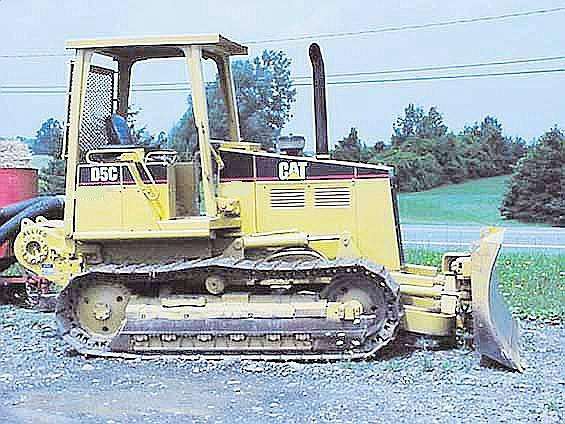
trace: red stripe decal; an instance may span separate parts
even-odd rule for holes
[[[241,181],[245,182],[260,181],[270,181],[293,182],[297,182],[304,181],[315,180],[354,179],[372,179],[389,178],[389,176],[384,174],[378,175],[361,175],[355,176],[352,174],[335,174],[337,175],[315,176],[310,176],[305,180],[281,180],[276,177],[260,177],[254,178],[250,177],[236,178],[238,177],[222,178],[219,180],[222,182]]]

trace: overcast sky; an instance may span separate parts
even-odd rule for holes
[[[363,30],[409,24],[417,24],[563,6],[565,1],[490,0],[410,1],[295,1],[243,0],[237,1],[94,1],[0,0],[0,55],[36,53],[63,53],[64,41],[68,39],[130,35],[153,35],[219,32],[231,39],[242,42],[299,35]],[[494,115],[503,123],[506,133],[530,139],[556,124],[565,126],[565,74],[556,73],[547,75],[462,80],[394,83],[352,86],[334,86],[327,88],[331,141],[340,138],[354,125],[364,141],[389,140],[393,122],[407,104],[412,102],[427,108],[435,104],[442,113],[449,128],[456,131],[488,114]],[[552,14],[421,30],[319,40],[325,59],[327,73],[360,72],[440,65],[462,64],[498,60],[565,55],[565,12]],[[64,120],[65,100],[63,95],[8,95],[0,92],[0,135],[33,135],[43,120],[53,116]],[[67,81],[67,59],[63,57],[12,59],[0,58],[0,85],[60,85]],[[186,93],[135,93],[133,103],[142,109],[142,118],[152,131],[169,130],[186,107]],[[293,108],[293,118],[284,131],[306,135],[311,143],[313,129],[311,88],[298,88],[297,101]],[[250,45],[250,56],[258,55],[263,48],[282,49],[292,58],[292,75],[301,76],[311,73],[307,51],[309,41]],[[178,81],[186,77],[182,63],[160,64],[153,71],[140,66],[135,76],[135,82]],[[466,70],[378,76],[384,78],[565,67],[565,61]]]

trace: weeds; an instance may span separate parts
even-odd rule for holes
[[[562,322],[565,318],[565,255],[552,255],[530,251],[526,252],[518,252],[502,253],[497,262],[497,268],[500,291],[509,304],[513,312],[522,319],[540,319],[558,322]],[[442,253],[426,249],[413,249],[409,248],[405,251],[407,262],[416,264],[440,266]]]

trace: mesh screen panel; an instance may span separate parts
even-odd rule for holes
[[[80,157],[81,163],[86,153],[90,150],[104,147],[110,142],[106,127],[106,120],[111,117],[113,110],[114,88],[114,72],[113,70],[91,65],[87,81],[87,86],[80,130],[79,135]]]

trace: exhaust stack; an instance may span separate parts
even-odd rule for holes
[[[313,70],[313,88],[314,110],[315,126],[316,148],[316,156],[320,158],[329,158],[327,122],[326,94],[325,85],[325,73],[324,64],[320,48],[317,43],[312,43],[309,48],[309,54]]]

